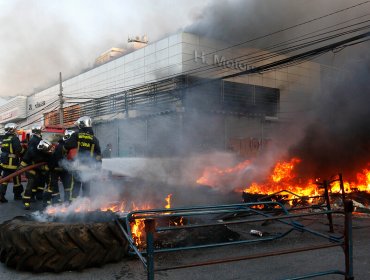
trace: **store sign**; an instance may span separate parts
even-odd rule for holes
[[[198,52],[196,49],[194,52],[194,61],[198,63],[199,62],[209,65],[214,65],[219,67],[232,69],[240,71],[244,71],[249,70],[254,68],[254,67],[243,62],[241,62],[235,59],[226,59],[225,56],[217,54],[207,55],[206,55],[204,51]]]
[[[8,111],[4,113],[0,114],[0,121],[4,121],[16,118],[17,116],[18,118],[18,110],[16,109],[14,110]]]
[[[28,110],[33,110],[35,108],[37,109],[43,106],[45,106],[46,102],[44,101],[39,101],[41,102],[37,102],[33,105],[34,104],[29,104],[28,106]]]

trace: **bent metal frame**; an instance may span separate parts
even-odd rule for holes
[[[303,252],[340,246],[343,250],[345,258],[345,271],[337,269],[317,272],[285,279],[305,279],[320,276],[334,274],[343,275],[346,280],[354,280],[353,271],[352,214],[353,210],[353,202],[347,199],[344,204],[344,211],[339,211],[327,210],[316,212],[293,214],[281,203],[274,201],[197,207],[146,210],[140,211],[135,211],[128,213],[125,222],[117,218],[117,223],[128,242],[130,246],[130,254],[135,255],[140,259],[146,270],[148,280],[153,280],[156,272],[224,263],[281,255]],[[268,252],[231,258],[226,258],[174,266],[154,268],[154,256],[159,253],[208,248],[260,242],[279,239],[286,236],[293,231],[305,232],[320,237],[326,241],[325,243],[309,246],[277,251]],[[154,233],[159,232],[165,232],[195,228],[258,222],[272,221],[273,220],[288,225],[288,231],[271,236],[262,237],[254,239],[232,241],[209,244],[171,248],[163,248],[155,249],[154,244]],[[339,236],[330,235],[311,229],[297,221],[296,218],[321,215],[327,215],[329,214],[340,214],[344,215],[344,234]],[[236,214],[234,213],[252,215],[245,219],[233,220],[218,220],[201,224],[189,224],[181,226],[176,226],[156,227],[156,223],[162,219],[176,218],[181,217],[193,217],[205,215],[232,214]],[[146,250],[138,248],[135,244],[131,231],[130,223],[138,219],[143,219],[145,224],[146,244]],[[279,214],[274,213],[258,210],[258,206],[264,207],[267,206],[279,209]]]

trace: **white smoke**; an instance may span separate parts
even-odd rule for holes
[[[81,182],[88,182],[99,179],[105,175],[106,175],[104,171],[101,170],[101,164],[92,159],[87,157],[82,157],[84,158],[79,157],[72,161],[68,160],[61,160],[59,164],[63,168],[69,172],[73,174],[79,178]]]

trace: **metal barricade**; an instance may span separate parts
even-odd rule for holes
[[[130,246],[131,254],[136,255],[142,262],[147,272],[147,280],[153,280],[155,272],[224,263],[281,255],[341,246],[343,249],[345,257],[345,271],[339,270],[332,270],[322,271],[294,277],[288,279],[304,279],[319,276],[333,274],[339,274],[344,276],[346,280],[354,279],[353,273],[352,234],[352,219],[353,205],[352,201],[345,201],[344,207],[344,211],[337,211],[329,210],[316,212],[292,214],[285,206],[278,202],[262,202],[222,205],[150,210],[135,211],[128,213],[125,226],[118,219],[117,222],[121,229]],[[216,247],[227,246],[260,242],[279,239],[286,236],[293,231],[306,232],[324,239],[327,243],[297,248],[236,257],[232,258],[226,258],[208,261],[168,267],[155,268],[154,263],[154,255],[160,253]],[[267,221],[276,221],[288,226],[289,229],[282,233],[272,236],[260,237],[257,239],[239,240],[172,248],[162,248],[156,249],[154,246],[154,234],[160,232],[166,232],[187,229],[258,222],[264,222]],[[321,215],[331,215],[334,214],[344,214],[344,234],[340,236],[329,235],[309,228],[305,226],[296,220],[297,218]],[[245,213],[250,214],[249,218],[234,220],[219,220],[198,224],[189,224],[181,226],[156,226],[156,223],[162,219],[168,219],[172,217],[194,217],[208,215],[213,215],[226,214]],[[144,220],[145,225],[146,243],[146,250],[140,249],[135,245],[134,239],[131,233],[131,223],[139,219]],[[278,215],[259,210],[257,206],[267,206],[279,209]]]

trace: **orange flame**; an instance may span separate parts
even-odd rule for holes
[[[247,160],[240,163],[233,167],[226,168],[224,169],[216,167],[206,167],[202,175],[199,179],[196,180],[196,183],[203,185],[206,185],[214,187],[215,186],[225,177],[228,175],[235,175],[235,174],[244,170],[250,165],[250,161]]]
[[[284,190],[290,191],[298,195],[303,196],[313,196],[318,195],[317,185],[314,184],[314,180],[308,180],[307,182],[303,183],[299,180],[294,172],[294,167],[302,161],[297,158],[292,158],[289,162],[285,162],[279,161],[275,166],[270,176],[264,184],[258,184],[254,182],[248,188],[244,189],[244,192],[252,193],[271,194]]]
[[[356,174],[356,182],[344,182],[344,191],[348,193],[352,191],[361,191],[370,193],[370,170],[366,168]],[[332,192],[340,192],[340,183],[338,182],[334,182],[331,188]]]
[[[301,196],[313,196],[318,194],[317,188],[317,184],[315,184],[313,179],[308,180],[305,182],[301,182],[294,173],[294,166],[301,161],[298,159],[294,158],[289,162],[278,162],[275,167],[269,179],[266,183],[262,184],[253,183],[243,191],[250,193],[258,193],[271,194],[283,190],[287,190],[295,193]],[[370,170],[364,168],[361,172],[357,173],[357,180],[353,182],[345,181],[343,183],[345,192],[360,191],[370,192]],[[337,193],[341,192],[340,187],[340,181],[334,181],[331,185],[331,193]]]
[[[145,244],[144,235],[145,228],[144,219],[135,219],[131,224],[131,230],[134,241],[136,246],[142,246]],[[168,194],[166,198],[165,199],[166,202],[165,209],[170,209],[171,207],[171,200],[172,194]],[[177,222],[172,223],[175,225],[182,225],[183,221],[183,220],[182,216],[181,219]],[[143,208],[145,209],[149,209],[152,207],[147,207],[149,208]]]
[[[144,243],[143,237],[143,233],[145,228],[144,219],[135,219],[131,224],[131,232],[136,246],[137,246]]]
[[[276,163],[269,177],[262,183],[253,182],[247,187],[242,188],[244,192],[269,195],[286,190],[300,196],[315,196],[319,195],[318,185],[315,183],[316,179],[305,179],[299,178],[295,172],[295,168],[302,160],[298,158],[293,158],[288,161],[280,161]],[[249,161],[245,161],[233,167],[222,169],[215,167],[206,167],[202,175],[197,181],[197,183],[208,185],[213,187],[220,184],[217,180],[225,180],[225,174],[232,175],[238,175],[239,170],[244,170],[250,163]],[[347,181],[343,182],[344,186],[345,192],[349,192],[357,190],[360,191],[370,192],[370,169],[363,169],[362,172],[357,173],[356,180],[352,182]],[[331,193],[340,193],[340,185],[339,181],[336,181],[331,184]],[[296,198],[294,195],[286,193],[288,199]],[[233,191],[240,191],[240,186],[235,186]]]
[[[297,158],[293,158],[290,162],[278,162],[275,167],[271,176],[272,181],[277,183],[283,180],[287,180],[292,179],[294,178],[294,174],[292,174],[293,169],[296,164],[300,162],[301,161]]]
[[[165,199],[165,201],[168,203],[165,205],[165,209],[170,209],[171,207],[171,200],[172,194],[169,194]]]
[[[124,212],[125,210],[125,202],[121,202],[116,204],[113,203],[104,207],[101,207],[100,210],[106,212],[106,211],[117,212]]]

